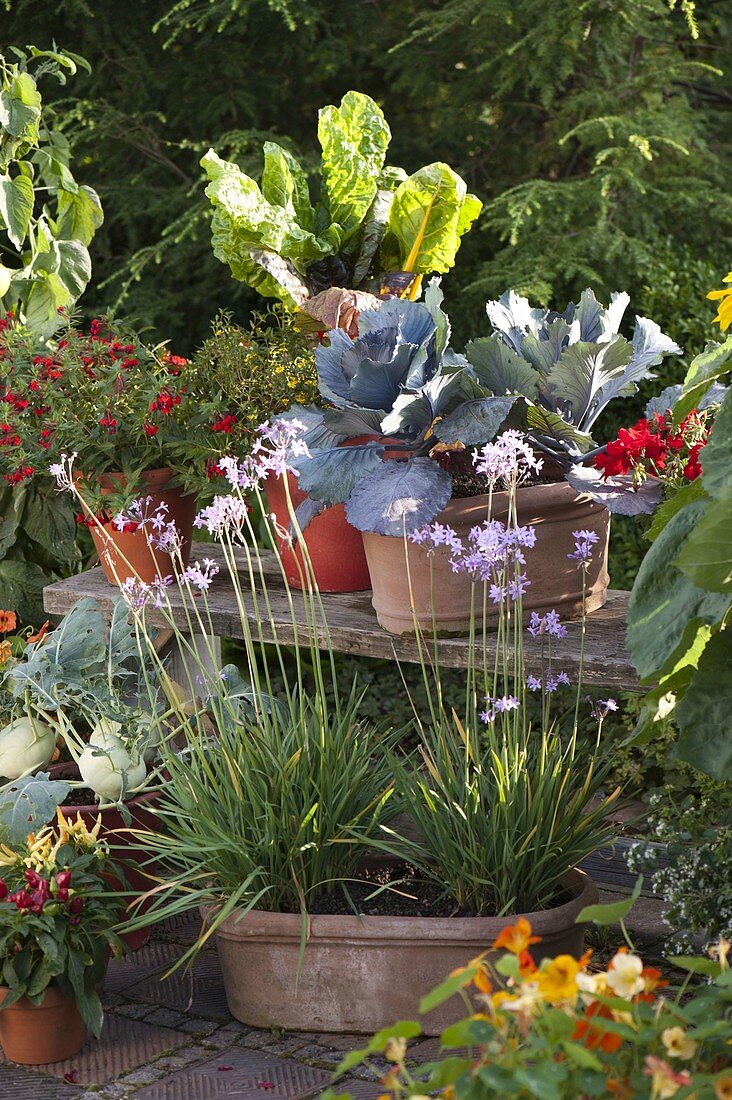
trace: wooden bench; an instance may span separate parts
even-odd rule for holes
[[[315,621],[318,646],[324,649],[330,644],[336,652],[410,662],[418,661],[418,647],[413,637],[390,635],[378,625],[368,592],[321,596],[327,624]],[[583,682],[587,686],[643,691],[625,646],[628,592],[610,591],[606,606],[587,617]],[[272,618],[261,620],[254,613],[251,594],[246,598],[247,613],[256,637],[263,642],[277,641],[289,645],[308,636],[308,621],[302,596],[294,592],[295,628],[291,616],[290,606],[274,555],[262,554]],[[98,567],[45,587],[44,608],[49,614],[63,615],[82,597],[94,597],[103,612],[109,615],[118,595]],[[208,607],[216,636],[241,639],[244,634],[231,580],[224,565],[208,592]],[[568,637],[553,644],[555,670],[565,670],[575,683],[580,663],[580,623],[567,623]],[[443,667],[463,668],[467,666],[469,641],[464,637],[439,639],[439,659]],[[543,669],[541,641],[524,633],[526,670],[539,676]],[[185,630],[187,621],[182,602],[175,589],[168,590],[175,624]],[[196,558],[210,557],[222,563],[221,549],[215,545],[195,543]],[[164,629],[167,625],[163,616],[150,607],[145,611],[150,625]],[[494,654],[494,636],[488,635],[488,652]]]

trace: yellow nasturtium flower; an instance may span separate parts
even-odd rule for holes
[[[723,333],[732,325],[732,286],[718,290],[713,290],[707,294],[707,298],[719,302],[717,315],[713,319],[714,322],[719,324]],[[732,270],[723,280],[724,283],[732,284]]]
[[[578,993],[577,977],[580,970],[580,965],[576,959],[568,955],[559,955],[554,958],[546,961],[542,964],[537,976],[538,989],[544,999],[551,1002],[570,1000],[576,997]]]

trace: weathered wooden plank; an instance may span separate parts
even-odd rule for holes
[[[269,607],[267,611],[262,592],[245,587],[247,617],[255,637],[264,642],[278,641],[287,645],[305,641],[311,628],[321,649],[331,644],[337,652],[414,662],[420,658],[414,637],[389,635],[377,624],[369,592],[321,596],[325,619],[317,611],[306,614],[307,600],[293,592],[294,620],[274,555],[262,554]],[[611,591],[606,605],[588,617],[584,665],[585,685],[642,691],[625,646],[628,592]],[[107,583],[99,567],[48,586],[44,592],[44,607],[49,614],[64,615],[82,596],[96,598],[102,610],[109,614],[117,597],[116,589]],[[244,632],[230,576],[224,566],[207,595],[207,612],[215,635],[243,639]],[[568,623],[568,637],[554,645],[555,671],[564,670],[575,680],[580,664],[580,623]],[[445,667],[465,668],[468,660],[468,638],[440,638],[438,645],[440,663]],[[543,666],[541,641],[525,634],[524,648],[527,670],[540,675]],[[186,617],[180,597],[170,589],[170,606],[177,626],[186,629]],[[196,544],[197,555],[222,560],[220,548],[214,545]],[[167,623],[162,614],[149,607],[146,612],[150,625],[164,627]],[[494,655],[495,636],[488,635],[488,658]],[[239,558],[243,577],[244,557]]]

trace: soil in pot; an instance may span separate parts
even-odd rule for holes
[[[77,1054],[84,1042],[85,1026],[74,999],[66,998],[57,986],[49,986],[45,992],[42,1002],[37,1006],[25,998],[6,1008],[0,1009],[0,1043],[9,1061],[30,1065],[40,1065],[62,1061]],[[7,995],[7,989],[0,987],[0,1006]]]
[[[398,1020],[416,1018],[420,999],[455,969],[489,948],[502,929],[514,923],[518,914],[508,917],[368,915],[313,913],[308,921],[309,935],[299,970],[302,927],[300,915],[255,910],[245,915],[235,911],[218,927],[216,936],[229,1008],[235,1017],[250,1026],[311,1031],[372,1033]],[[575,870],[563,882],[569,900],[541,912],[525,914],[541,941],[533,950],[535,959],[565,953],[579,956],[583,948],[584,928],[574,923],[582,908],[597,901],[597,889],[587,876]],[[426,1016],[423,1021],[425,1034],[436,1034],[462,1016],[462,1002],[455,998]]]
[[[315,580],[319,591],[326,593],[351,592],[368,590],[371,585],[361,534],[347,522],[343,504],[328,507],[308,525],[303,535]],[[278,548],[288,582],[294,588],[301,589],[307,578],[301,548],[293,550],[284,534],[291,525],[284,484],[281,478],[270,476],[263,485],[267,502],[283,535],[278,538]],[[296,478],[287,474],[292,506],[296,509],[306,498],[306,494],[299,490]]]
[[[125,882],[111,873],[107,879],[110,887],[140,894],[147,892],[153,884],[147,875],[156,873],[149,861],[149,854],[137,847],[129,829],[160,831],[161,821],[155,809],[161,795],[154,790],[133,796],[125,803],[131,817],[128,822],[116,806],[99,806],[91,790],[79,788],[72,791],[60,807],[62,815],[72,823],[79,813],[88,829],[93,828],[100,814],[102,818],[101,834],[109,844],[113,857],[119,865]],[[150,940],[151,929],[147,928],[122,937],[128,951],[136,951]],[[75,764],[61,764],[51,767],[50,772],[52,778],[79,778]],[[146,907],[144,903],[136,912],[144,912]]]
[[[588,613],[604,605],[609,579],[607,568],[610,517],[607,510],[575,492],[566,482],[526,486],[518,489],[518,523],[536,527],[536,547],[526,550],[526,573],[531,583],[522,600],[526,619],[533,610],[541,614],[553,608],[566,620],[580,616],[582,607],[582,573],[567,555],[575,550],[573,531],[582,529],[594,531],[599,537],[586,580],[586,604]],[[439,634],[466,634],[470,627],[471,583],[467,574],[452,572],[449,551],[441,546],[432,552],[403,539],[364,532],[363,540],[373,587],[373,604],[381,627],[395,634],[414,633],[414,618],[426,633],[435,628]],[[489,496],[452,498],[434,521],[452,527],[465,542],[471,528],[480,525],[488,515]],[[508,493],[493,494],[491,517],[505,522],[508,510]],[[496,616],[492,604],[486,609],[490,625]],[[482,586],[476,585],[476,601],[482,601]],[[477,608],[476,617],[482,619],[482,607]]]
[[[149,546],[144,531],[118,531],[111,519],[100,527],[92,524],[90,531],[106,577],[112,585],[132,575],[148,585],[159,576],[164,577],[174,572],[173,560],[169,554]],[[144,488],[139,495],[150,498],[147,508],[152,514],[161,503],[167,505],[166,519],[174,522],[182,537],[182,556],[184,564],[188,564],[191,551],[193,526],[196,510],[196,494],[186,494],[179,488],[168,485],[173,475],[169,469],[151,470],[143,474]],[[125,486],[124,474],[104,474],[100,479],[102,494],[106,495]]]

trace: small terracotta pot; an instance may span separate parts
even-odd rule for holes
[[[94,525],[89,528],[107,580],[114,585],[132,575],[149,585],[156,577],[170,575],[174,571],[171,556],[149,546],[144,532],[120,532],[111,521],[101,526]],[[151,498],[149,507],[152,512],[163,502],[168,506],[167,519],[175,523],[183,539],[182,555],[184,564],[188,564],[191,550],[193,526],[196,510],[196,494],[185,494],[179,487],[167,487],[173,475],[171,469],[158,469],[145,472],[142,476],[144,484],[139,496]],[[99,480],[103,497],[124,488],[127,479],[120,473],[102,474]]]
[[[308,525],[303,535],[317,586],[320,591],[332,593],[368,590],[371,584],[361,533],[347,522],[343,504],[338,504],[327,508]],[[291,523],[283,478],[271,476],[263,483],[268,506],[275,517],[277,526],[286,533]],[[301,589],[307,577],[300,547],[294,553],[284,536],[278,538],[278,548],[288,582],[294,588]],[[295,476],[287,474],[288,484],[293,508],[297,508],[307,497],[299,488]]]
[[[610,516],[607,510],[562,482],[519,488],[517,498],[518,524],[536,526],[536,547],[526,550],[526,571],[531,583],[522,600],[524,616],[554,609],[564,618],[577,618],[582,611],[582,576],[577,564],[566,556],[575,549],[572,532],[579,529],[591,530],[599,536],[587,576],[586,604],[588,613],[604,605],[609,579],[607,568]],[[451,571],[449,550],[440,546],[429,555],[426,549],[401,538],[362,533],[373,589],[373,603],[380,625],[393,634],[413,633],[415,616],[423,630],[431,632],[434,625],[439,633],[467,633],[470,625],[471,581],[466,574]],[[479,525],[487,518],[489,497],[453,498],[434,521],[451,526],[465,542],[471,528]],[[505,522],[508,511],[508,493],[493,494],[491,517]],[[482,586],[475,585],[476,617],[482,619]],[[492,604],[487,609],[488,622],[496,620]]]
[[[1,1007],[8,994],[7,987],[0,987],[0,1043],[6,1056],[10,1061],[28,1065],[40,1065],[62,1061],[75,1055],[84,1043],[85,1026],[75,1001],[65,996],[58,987],[49,985],[39,1006],[35,1006],[26,996],[7,1008]]]
[[[299,914],[283,914],[255,910],[243,916],[236,909],[222,923],[216,934],[228,1005],[233,1017],[253,1027],[308,1031],[372,1033],[399,1020],[415,1018],[421,998],[440,983],[455,969],[488,948],[502,930],[518,918],[458,917],[453,918],[313,915],[309,922],[309,936],[299,972],[301,921]],[[582,908],[597,901],[597,889],[587,875],[575,870],[564,881],[573,898],[557,908],[526,915],[541,943],[531,949],[535,960],[564,953],[579,957],[583,950],[584,927],[574,923]],[[426,1016],[422,1021],[425,1034],[438,1034],[464,1012],[462,1001],[455,997]]]
[[[136,847],[128,829],[160,831],[161,820],[154,810],[161,797],[158,792],[152,791],[133,796],[126,803],[131,819],[128,826],[117,806],[101,806],[96,803],[58,807],[65,819],[73,823],[79,814],[89,830],[95,825],[100,814],[102,818],[100,835],[106,840],[118,862],[126,882],[126,887],[113,873],[104,877],[111,888],[145,893],[154,885],[139,866],[149,859],[149,854]],[[146,928],[122,937],[128,951],[136,951],[150,940],[151,928]],[[49,769],[53,779],[79,778],[78,770],[74,764],[58,764]],[[134,911],[139,914],[149,907],[149,902]],[[150,873],[154,873],[154,867],[146,862],[145,867]]]

